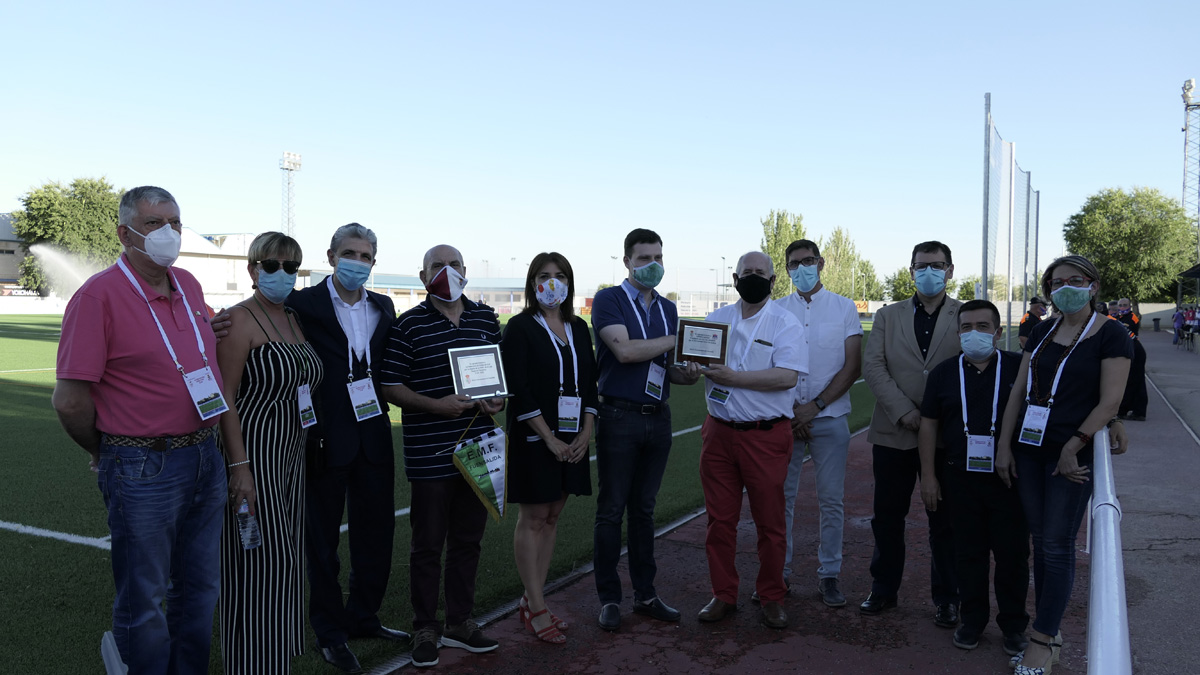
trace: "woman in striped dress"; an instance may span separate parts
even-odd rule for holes
[[[303,652],[303,574],[304,452],[307,427],[316,422],[311,402],[323,374],[321,362],[283,301],[291,290],[302,257],[297,241],[276,231],[257,236],[250,246],[248,272],[254,281],[255,295],[229,310],[229,332],[218,345],[218,357],[225,384],[225,398],[234,405],[220,418],[221,443],[226,456],[247,458],[230,465],[230,505],[226,512],[221,548],[222,567],[220,605],[222,659],[225,673],[290,673],[290,658]],[[244,500],[259,524],[261,546],[245,549],[240,536],[236,512]]]

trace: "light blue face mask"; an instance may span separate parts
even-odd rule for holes
[[[995,351],[994,340],[994,335],[978,331],[968,331],[970,332],[960,334],[960,345],[963,352],[967,358],[976,361],[981,361],[987,358]]]
[[[807,293],[813,289],[819,281],[819,265],[806,266],[802,265],[793,270],[789,270],[789,275],[794,286],[802,293]]]
[[[920,294],[927,297],[935,296],[943,291],[946,285],[945,282],[946,270],[937,270],[931,267],[927,267],[916,271],[914,276],[917,289]]]
[[[357,290],[366,282],[370,275],[371,271],[371,265],[359,261],[343,258],[338,260],[335,272],[337,279],[346,290],[351,291]]]
[[[276,304],[282,303],[294,288],[297,276],[296,274],[287,274],[282,268],[270,273],[260,270],[258,275],[257,286],[267,300]]]

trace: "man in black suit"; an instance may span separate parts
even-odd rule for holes
[[[338,229],[333,235],[327,258],[336,271],[319,284],[290,293],[285,303],[299,315],[306,335],[324,364],[325,379],[316,398],[318,425],[309,430],[306,500],[306,552],[310,590],[310,621],[325,660],[347,672],[361,672],[361,667],[346,642],[350,638],[372,637],[407,642],[409,634],[382,626],[378,615],[390,576],[394,531],[394,454],[388,409],[379,380],[377,363],[382,361],[388,330],[395,316],[394,305],[388,297],[362,288],[375,262],[377,238],[371,230],[353,222]],[[350,589],[345,603],[339,581],[339,530],[347,499],[349,503]]]

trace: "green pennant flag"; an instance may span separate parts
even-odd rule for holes
[[[458,444],[453,451],[453,462],[472,488],[493,518],[498,522],[504,515],[506,479],[506,451],[507,439],[503,431],[498,428],[483,435]]]

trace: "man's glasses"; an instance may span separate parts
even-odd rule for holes
[[[912,263],[911,268],[917,271],[923,270],[927,268],[931,268],[938,271],[946,271],[950,265],[948,262],[938,262],[926,262]]]
[[[1078,288],[1086,287],[1090,284],[1092,280],[1082,276],[1073,276],[1066,279],[1054,278],[1050,280],[1049,284],[1050,290],[1056,290],[1066,285]]]
[[[800,266],[809,267],[818,264],[819,258],[814,256],[810,256],[799,260],[789,260],[786,266],[789,271],[795,270]]]
[[[301,263],[298,261],[287,260],[283,261],[272,259],[256,260],[256,264],[260,265],[265,273],[272,274],[278,271],[282,267],[287,274],[295,274],[298,270]]]

